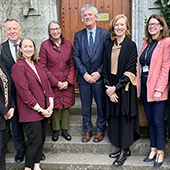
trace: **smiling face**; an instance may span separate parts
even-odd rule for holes
[[[126,20],[123,18],[121,18],[117,20],[114,27],[114,32],[117,37],[121,37],[125,36],[126,31],[127,29]]]
[[[161,30],[163,30],[163,26],[161,25],[157,19],[153,18],[151,18],[148,24],[148,31],[149,33],[152,37],[152,39],[157,39],[157,38],[159,35]]]
[[[95,28],[96,24],[97,18],[94,13],[94,10],[92,9],[86,9],[85,11],[84,9],[83,16],[84,23],[87,29],[92,30]]]
[[[24,58],[28,60],[32,59],[31,58],[34,54],[34,45],[32,41],[28,39],[24,39],[22,42],[20,49],[20,51],[21,51]]]
[[[21,30],[18,23],[15,21],[7,21],[5,27],[5,32],[4,30],[5,34],[12,43],[16,44],[18,41],[22,31]]]
[[[56,41],[59,41],[61,34],[61,29],[60,25],[59,25],[56,23],[51,23],[50,26],[49,30],[50,28],[50,34],[54,40],[54,41],[58,42]]]

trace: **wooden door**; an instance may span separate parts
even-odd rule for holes
[[[89,4],[89,3],[93,5],[98,9],[99,17],[99,21],[97,22],[97,26],[107,29],[109,28],[110,21],[118,14],[125,14],[127,17],[131,26],[131,0],[60,0],[59,5],[59,19],[62,27],[62,31],[63,35],[66,39],[71,41],[72,45],[73,44],[74,38],[74,34],[85,27],[81,17],[81,9],[85,4]],[[79,92],[78,87],[78,85],[75,79],[75,92],[77,93]]]

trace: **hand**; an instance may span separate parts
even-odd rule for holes
[[[64,82],[59,82],[58,85],[59,90],[67,89],[68,85],[68,82],[66,81]]]
[[[97,72],[93,72],[91,75],[91,76],[95,81],[96,82],[100,77],[100,76]]]
[[[158,91],[155,91],[154,94],[154,101],[158,102],[161,101],[161,95],[162,93]]]
[[[50,114],[54,113],[53,112],[53,102],[50,102],[50,105],[47,109],[47,110],[49,113]]]
[[[116,93],[114,93],[110,96],[110,100],[115,103],[118,103],[118,98],[119,98]]]
[[[105,85],[106,89],[107,87],[106,94],[110,97],[114,92],[115,94],[116,87],[114,86],[109,86]]]
[[[47,111],[49,110],[45,109],[42,111],[42,115],[47,118],[51,116],[52,115],[52,111]]]
[[[84,77],[85,81],[91,84],[94,84],[96,82],[92,76],[87,73]]]
[[[4,118],[7,120],[12,118],[14,113],[14,108],[10,108],[8,112],[6,112],[8,113],[4,115]]]
[[[60,90],[62,87],[62,82],[59,81],[57,85],[57,86]]]
[[[62,83],[63,85],[63,89],[67,89],[68,88],[68,84],[70,84],[66,81]]]

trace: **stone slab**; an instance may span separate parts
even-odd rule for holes
[[[41,167],[46,170],[118,170],[116,169],[125,170],[150,170],[154,169],[153,164],[153,162],[148,163],[144,163],[143,160],[146,156],[134,156],[128,157],[123,166],[119,167],[113,167],[112,163],[116,159],[109,158],[108,155],[104,154],[92,154],[88,153],[80,154],[82,153],[77,154],[65,153],[47,153],[46,156],[46,160],[42,161],[41,163]],[[6,159],[7,163],[7,170],[19,170],[23,169],[24,164],[23,163],[17,164],[14,162],[13,156],[15,155],[8,154]],[[169,161],[170,157],[165,157],[163,165],[158,169],[162,170],[166,170],[170,169],[170,166]]]

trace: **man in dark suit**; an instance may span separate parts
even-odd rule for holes
[[[103,111],[103,99],[104,91],[103,82],[101,76],[103,64],[102,63],[105,46],[110,40],[110,33],[106,30],[96,26],[97,17],[98,15],[98,9],[90,4],[87,4],[82,7],[81,11],[81,15],[83,19],[86,28],[76,33],[74,38],[73,53],[73,60],[76,67],[78,71],[77,77],[77,81],[79,86],[80,95],[81,99],[82,107],[83,122],[84,134],[82,138],[82,142],[88,142],[92,136],[92,132],[93,126],[91,120],[91,116],[92,94],[94,98],[97,106],[96,134],[93,141],[95,142],[99,142],[103,139],[104,135],[105,123],[106,125],[105,115]]]
[[[2,46],[1,55],[0,53],[0,58],[4,63],[8,74],[11,80],[11,86],[12,94],[14,97],[16,103],[16,91],[13,80],[12,81],[11,74],[11,69],[14,64],[15,64],[16,60],[16,54],[17,50],[20,40],[20,36],[22,31],[19,24],[17,20],[13,19],[7,19],[5,25],[5,34],[8,39],[8,40],[1,44]],[[12,122],[12,129],[14,144],[14,146],[17,151],[17,153],[15,157],[15,162],[19,162],[18,163],[23,161],[25,152],[25,144],[24,135],[23,131],[22,124],[19,123],[18,112],[16,107],[14,114],[14,116]]]

